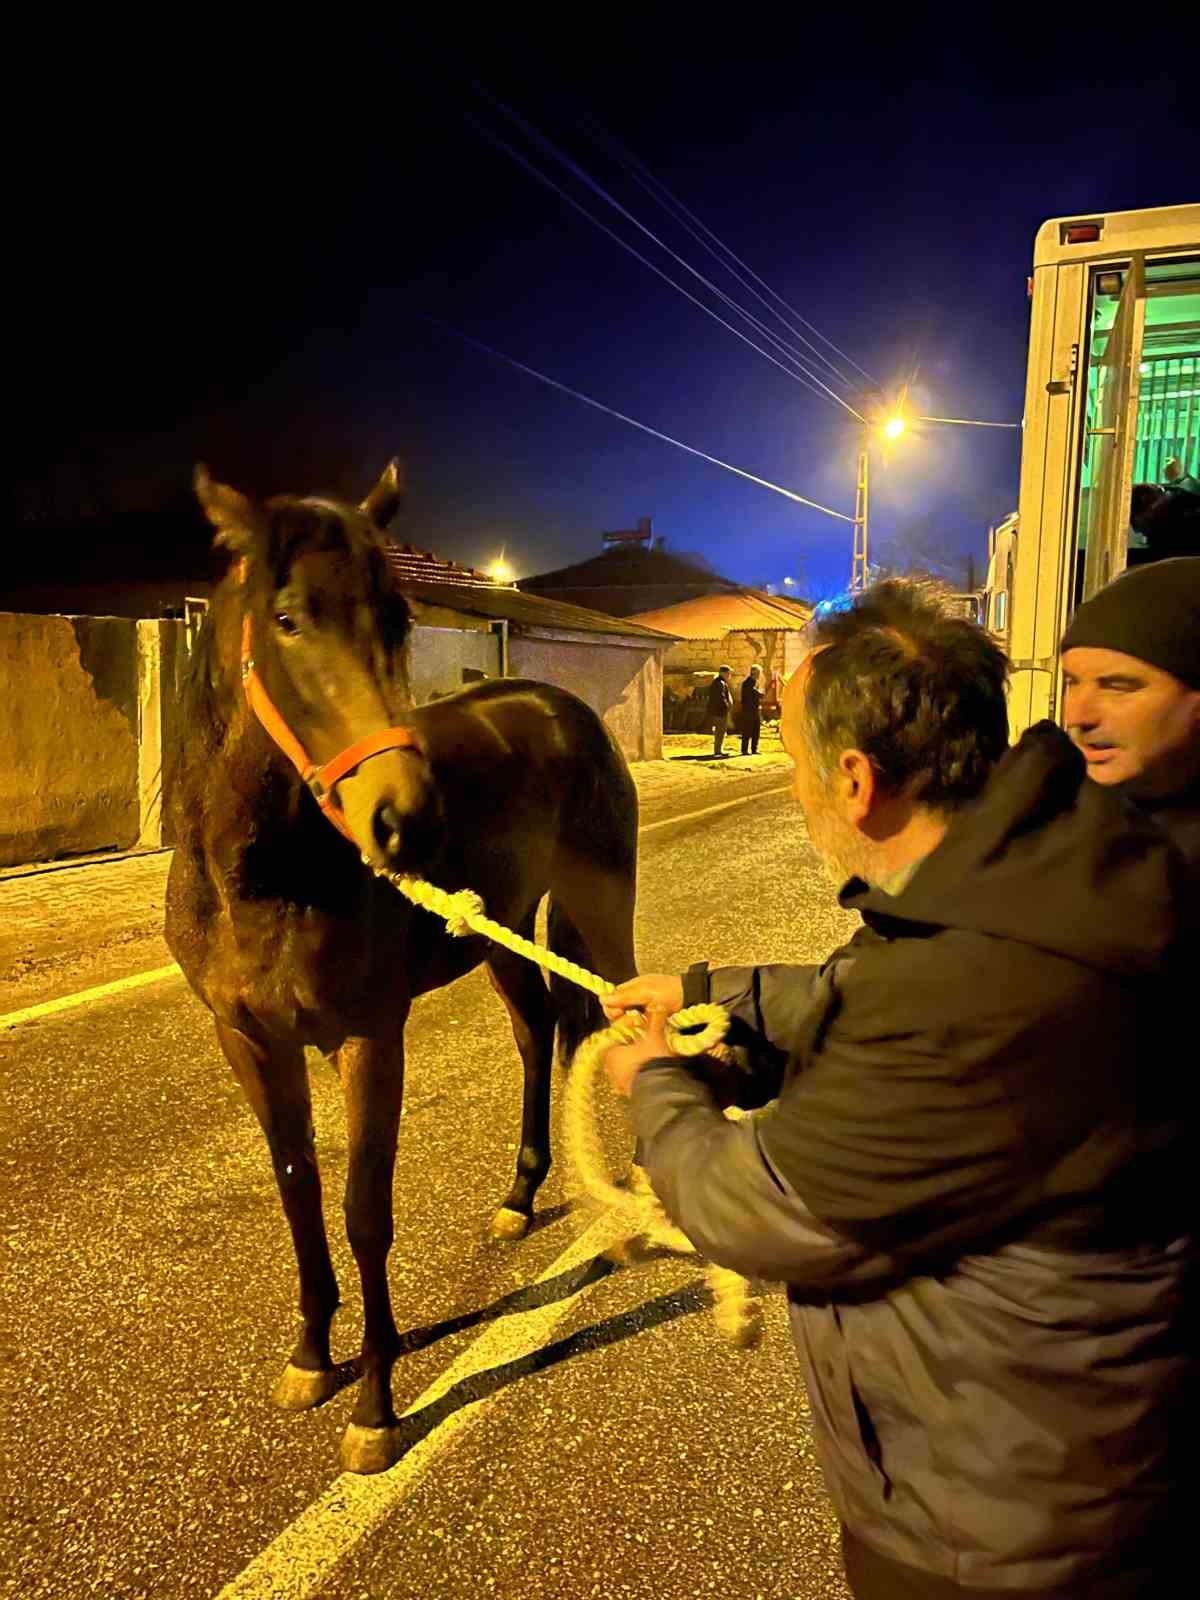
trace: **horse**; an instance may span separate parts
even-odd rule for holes
[[[473,888],[496,919],[531,937],[539,904],[547,894],[550,947],[615,982],[632,976],[638,797],[622,754],[597,714],[569,692],[516,678],[483,681],[422,706],[413,705],[407,662],[412,613],[389,573],[383,533],[402,499],[395,461],[361,505],[286,495],[258,501],[196,469],[196,493],[231,564],[216,589],[190,659],[181,697],[181,734],[166,801],[174,848],[166,901],[166,940],[188,983],[212,1014],[220,1047],[264,1133],[298,1264],[301,1329],[273,1398],[294,1411],[322,1404],[338,1389],[329,1336],[340,1295],[327,1244],[304,1050],[310,1046],[334,1058],[342,1083],[349,1145],[344,1217],[361,1284],[364,1314],[359,1393],[340,1448],[343,1465],[354,1473],[385,1470],[403,1450],[391,1389],[400,1342],[388,1292],[387,1261],[393,1238],[393,1173],[402,1102],[405,1022],[414,997],[448,984],[482,963],[508,1012],[525,1082],[515,1181],[491,1225],[496,1237],[521,1238],[550,1165],[549,1112],[555,1033],[564,1059],[604,1019],[594,998],[480,937],[451,938],[440,920],[408,903],[381,873],[421,875],[445,889]]]

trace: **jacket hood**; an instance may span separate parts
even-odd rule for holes
[[[921,862],[908,884],[894,897],[855,878],[842,890],[841,902],[886,936],[915,936],[952,928],[1021,942],[1117,975],[1173,981],[1183,961],[1195,955],[1200,893],[1183,856],[1163,833],[1118,793],[1088,780],[1083,757],[1057,725],[1042,721],[1000,760],[979,799],[955,816],[941,844]]]

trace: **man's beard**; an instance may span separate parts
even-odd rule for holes
[[[862,837],[847,827],[832,813],[824,807],[815,807],[807,819],[810,842],[835,891],[840,891],[849,879],[858,876],[869,880],[870,864],[869,849]]]

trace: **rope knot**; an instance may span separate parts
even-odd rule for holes
[[[455,938],[464,937],[472,932],[472,920],[485,916],[485,906],[482,898],[475,890],[463,889],[449,896],[445,914],[448,935]]]

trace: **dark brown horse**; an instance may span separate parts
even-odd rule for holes
[[[555,1023],[565,1051],[603,1020],[593,999],[571,985],[545,984],[538,968],[477,936],[451,940],[440,920],[408,904],[372,867],[416,873],[447,889],[473,888],[496,919],[528,934],[547,893],[551,946],[615,981],[632,975],[637,797],[623,759],[597,715],[570,694],[532,681],[492,680],[418,708],[411,704],[405,662],[411,614],[391,582],[380,532],[399,504],[395,463],[361,507],[288,496],[257,503],[197,472],[197,492],[232,562],[196,644],[184,697],[183,738],[169,800],[175,843],[167,903],[166,939],[188,980],[215,1017],[218,1040],[265,1134],[298,1261],[303,1327],[274,1397],[288,1409],[317,1405],[335,1391],[329,1332],[339,1296],[325,1233],[304,1052],[308,1045],[335,1056],[344,1089],[350,1153],[344,1215],[365,1301],[362,1383],[341,1452],[349,1470],[372,1471],[391,1465],[400,1449],[390,1378],[399,1343],[388,1291],[393,1171],[402,1096],[404,1026],[412,1000],[484,963],[508,1011],[524,1070],[524,1108],[515,1182],[492,1226],[501,1237],[523,1235],[550,1164],[549,1099]]]

